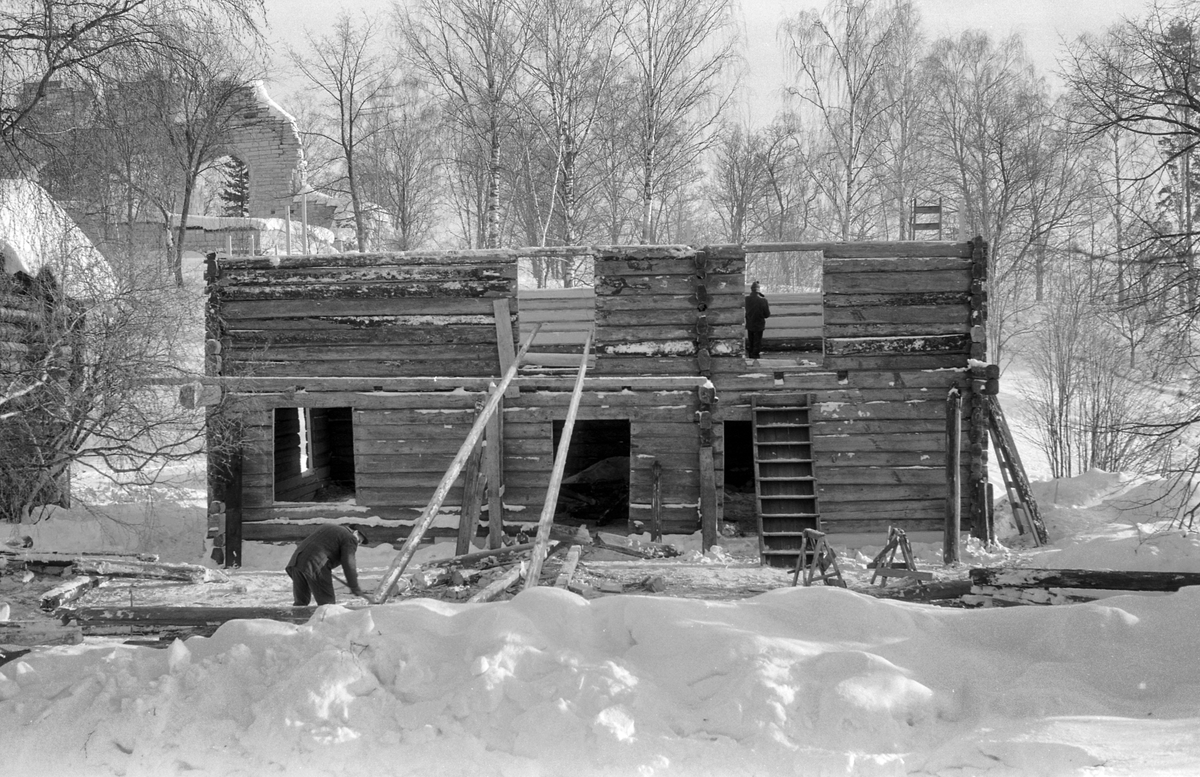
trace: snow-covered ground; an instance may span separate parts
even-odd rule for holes
[[[0,668],[0,775],[370,775],[639,775],[1200,775],[1200,663],[1192,653],[1200,642],[1200,587],[1163,595],[1120,595],[1087,604],[967,610],[881,599],[851,590],[783,586],[749,598],[717,601],[633,594],[586,599],[556,588],[524,592],[509,601],[475,605],[416,599],[370,608],[325,607],[304,625],[244,620],[162,650],[91,639],[82,645],[39,649]],[[1068,481],[1034,483],[1053,543],[1046,548],[964,549],[964,564],[1200,572],[1200,539],[1171,528],[1163,482],[1093,471]],[[107,507],[126,526],[73,511],[23,530],[42,548],[156,550],[172,561],[203,559],[203,502],[195,472],[180,471],[177,492],[159,492],[156,503]],[[257,546],[247,549],[247,567],[233,576],[246,592],[266,578],[273,596],[287,597],[286,580],[279,574],[290,548]],[[746,566],[716,555],[703,562],[692,552],[682,562],[736,577]],[[860,574],[875,548],[839,548],[848,577]],[[387,548],[363,550],[364,578],[376,577],[394,552]],[[917,542],[918,558],[931,567],[941,561],[939,544]],[[157,523],[154,530],[138,529],[137,512]]]

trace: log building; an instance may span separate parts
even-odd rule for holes
[[[763,360],[745,359],[743,313],[747,246],[494,250],[271,257],[209,256],[209,382],[221,388],[208,396],[215,434],[210,452],[210,535],[227,549],[227,563],[239,563],[243,540],[296,541],[324,521],[364,524],[381,541],[405,537],[465,440],[491,389],[519,357],[518,371],[488,432],[443,506],[432,531],[453,535],[463,519],[492,542],[537,523],[587,333],[594,338],[557,516],[596,528],[672,533],[702,531],[706,547],[714,542],[734,494],[745,494],[754,515],[740,527],[759,534],[765,564],[794,565],[804,528],[886,535],[890,525],[912,531],[942,529],[960,492],[962,524],[978,528],[986,515],[986,427],[976,395],[984,390],[987,248],[979,241],[824,244],[823,293],[773,298]],[[592,254],[595,288],[531,293],[518,288],[518,258],[556,251]],[[948,396],[956,388],[962,398],[960,457],[947,457]]]

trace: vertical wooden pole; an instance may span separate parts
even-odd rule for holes
[[[585,344],[572,395],[563,426],[542,512],[540,516],[535,546],[531,554],[530,565],[524,586],[527,590],[538,585],[543,563],[546,556],[550,533],[562,479],[564,475],[574,425],[581,399],[587,367],[587,363],[594,334],[594,329],[589,333]]]
[[[699,430],[699,444],[700,510],[702,550],[706,553],[717,541],[717,505],[713,439],[712,406],[716,399],[715,389],[710,381],[698,388],[699,406],[698,418]]]
[[[655,542],[661,541],[662,535],[662,485],[661,481],[662,471],[661,463],[656,459],[652,466],[652,478],[653,476],[651,507],[651,540]]]
[[[961,526],[961,430],[962,396],[958,388],[954,387],[950,389],[947,401],[946,483],[946,511],[943,558],[945,564],[958,563]]]
[[[501,375],[505,372],[515,359],[513,333],[511,322],[511,307],[510,298],[496,298],[493,302],[493,308],[497,338],[498,355]],[[511,398],[516,396],[519,390],[515,385],[511,385],[505,395]]]
[[[484,446],[478,442],[466,463],[463,473],[463,494],[460,509],[459,528],[456,545],[456,555],[463,555],[471,551],[471,541],[475,535],[480,515],[483,495],[481,470],[481,460]],[[477,417],[482,408],[482,403],[477,403],[476,408]]]
[[[503,400],[488,422],[486,430],[485,467],[488,491],[488,548],[495,549],[501,547],[503,536],[503,524],[504,514],[502,497],[503,493]],[[495,391],[495,384],[491,384],[491,391]]]

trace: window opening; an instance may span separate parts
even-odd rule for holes
[[[353,502],[356,496],[354,449],[353,416],[350,408],[292,408],[276,408],[275,414],[274,483],[274,501],[299,502]]]

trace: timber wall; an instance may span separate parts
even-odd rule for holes
[[[223,259],[210,282],[222,346],[223,375],[290,376],[498,375],[500,371],[496,335],[496,301],[510,301],[516,296],[516,258],[489,253],[466,251],[436,254],[357,254]],[[510,328],[516,315],[515,304],[509,303]]]
[[[942,528],[946,507],[946,396],[953,386],[964,392],[963,515],[979,508],[987,435],[972,398],[971,358],[984,360],[986,251],[981,243],[852,244],[827,250],[822,318],[824,350],[750,362],[743,357],[744,254],[740,248],[641,247],[603,252],[596,257],[596,290],[522,294],[519,328],[526,335],[537,321],[546,325],[533,347],[576,356],[593,321],[597,351],[578,418],[630,422],[630,522],[646,526],[653,502],[655,462],[660,465],[663,530],[687,532],[699,529],[704,493],[706,447],[719,502],[726,461],[722,422],[750,420],[753,398],[780,393],[805,395],[809,401],[819,505],[824,530],[885,533],[889,524],[915,531]],[[375,517],[403,537],[434,491],[486,398],[486,378],[498,376],[496,300],[505,306],[515,292],[515,254],[460,253],[221,260],[212,290],[222,344],[220,360],[229,375],[288,377],[293,391],[244,393],[230,398],[245,420],[244,505],[245,538],[293,540],[305,521]],[[276,502],[275,407],[353,407],[356,500],[347,505]],[[524,374],[503,402],[503,507],[508,528],[537,521],[553,462],[553,424],[566,416],[572,378]],[[813,331],[813,297],[774,295],[772,321],[779,331]],[[461,481],[451,492],[435,528],[452,532],[462,492]],[[701,386],[711,379],[717,401],[702,400]]]

